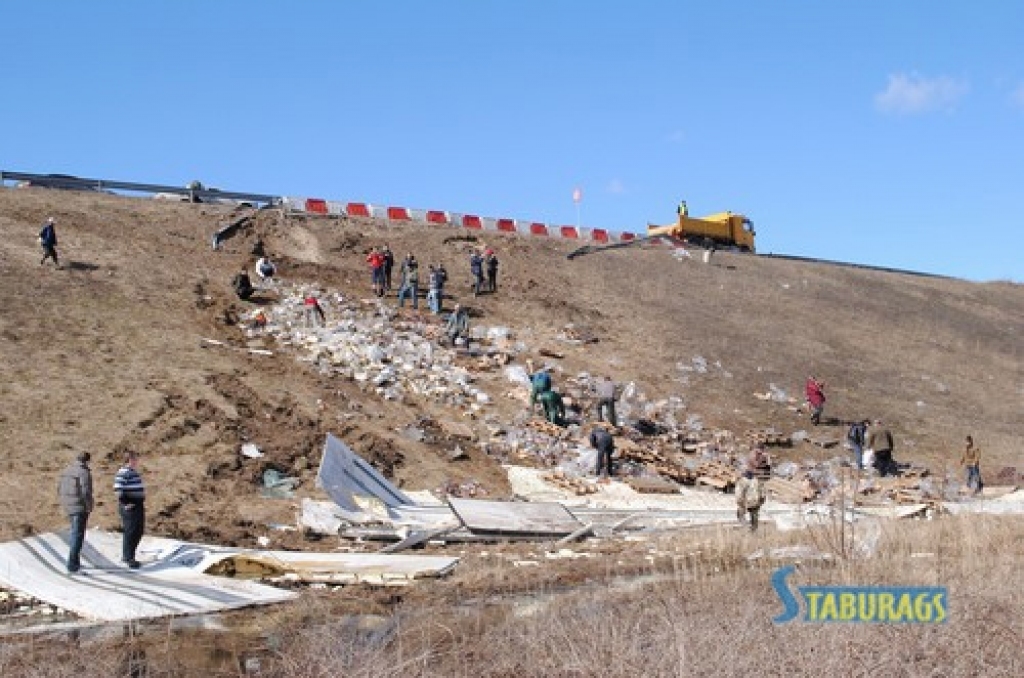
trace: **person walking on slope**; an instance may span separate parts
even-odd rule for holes
[[[818,380],[813,375],[808,378],[805,387],[805,392],[811,415],[811,423],[816,426],[820,423],[821,417],[826,399],[824,392],[825,383]]]
[[[470,259],[470,266],[471,272],[474,278],[474,296],[479,296],[483,286],[483,259],[479,252],[474,252]]]
[[[966,445],[961,457],[960,463],[966,470],[966,483],[968,488],[972,490],[975,496],[981,492],[983,485],[980,474],[980,467],[981,449],[975,446],[972,435],[966,436]]]
[[[139,455],[133,451],[129,451],[126,455],[124,463],[116,473],[113,486],[118,498],[118,508],[122,526],[122,560],[131,570],[142,567],[136,558],[136,550],[143,536],[145,519],[145,489],[143,481],[137,470]]]
[[[496,283],[499,264],[498,259],[493,251],[494,250],[488,250],[485,259],[485,264],[487,276],[487,288],[489,292],[494,293],[496,292]]]
[[[49,217],[42,227],[39,234],[39,243],[43,250],[43,256],[39,265],[45,264],[46,260],[52,258],[57,268],[61,269],[62,267],[59,262],[57,250],[57,235],[55,229],[55,218]]]
[[[615,449],[614,440],[610,433],[601,424],[595,424],[592,428],[589,437],[589,444],[597,450],[597,455],[595,475],[601,478],[606,478],[613,474],[612,467],[612,459]]]
[[[765,492],[764,483],[753,470],[747,469],[735,485],[735,492],[737,507],[737,518],[742,525],[748,517],[751,532],[758,530],[759,512],[765,501]]]
[[[606,374],[598,382],[596,386],[596,394],[598,398],[597,411],[597,417],[599,421],[606,421],[613,426],[617,426],[617,421],[615,405],[616,399],[616,385]],[[607,413],[607,419],[604,418]]]
[[[70,522],[69,537],[69,552],[67,562],[67,573],[72,574],[78,572],[81,566],[80,555],[83,545],[88,519],[94,507],[92,475],[88,465],[91,455],[86,451],[77,455],[75,460],[63,470],[58,483],[58,497],[62,507]]]

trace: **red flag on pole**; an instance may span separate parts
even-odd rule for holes
[[[577,187],[573,191],[573,202],[577,203],[581,202],[582,196],[582,192],[581,188]]]

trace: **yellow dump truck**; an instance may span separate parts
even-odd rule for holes
[[[691,218],[681,211],[676,223],[663,226],[648,224],[647,237],[670,236],[704,247],[735,247],[742,251],[755,252],[755,230],[752,222],[744,215],[727,212],[717,213],[699,218]]]

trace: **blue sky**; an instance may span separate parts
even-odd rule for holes
[[[196,179],[221,189],[377,203],[575,224],[574,187],[582,187],[581,225],[633,231],[673,220],[676,202],[685,197],[694,215],[730,210],[747,214],[757,225],[759,251],[819,257],[947,274],[974,280],[1024,280],[1024,227],[1020,197],[1024,183],[1024,2],[977,3],[924,0],[842,2],[778,1],[402,1],[398,2],[136,1],[56,2],[4,2],[0,32],[4,53],[0,169],[178,185]]]

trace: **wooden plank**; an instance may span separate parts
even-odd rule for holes
[[[626,484],[636,491],[642,493],[664,493],[666,494],[679,492],[679,485],[663,478],[642,478],[630,477],[625,480]]]
[[[702,475],[697,478],[697,483],[711,486],[724,491],[732,483],[726,480],[715,477]]]
[[[459,526],[451,525],[428,530],[411,531],[407,537],[398,542],[386,546],[378,551],[380,553],[393,553],[417,546],[430,540],[459,528]]]

